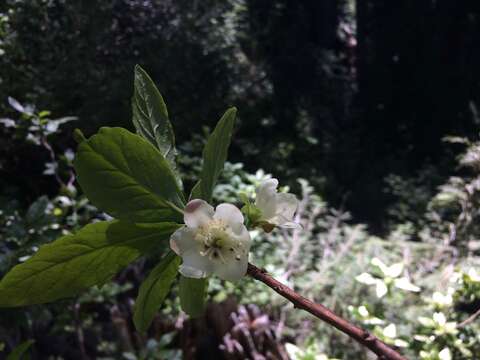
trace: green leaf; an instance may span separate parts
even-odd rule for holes
[[[80,143],[84,141],[86,141],[86,139],[84,135],[81,130],[77,128],[77,129],[74,130],[73,135],[74,140],[79,144]]]
[[[175,139],[173,129],[169,120],[167,108],[162,96],[149,75],[138,65],[136,65],[134,75],[134,94],[132,100],[132,121],[138,133],[159,149],[162,154],[169,163],[173,171],[176,169],[176,159]]]
[[[101,128],[99,133],[80,143],[74,164],[80,185],[93,204],[114,217],[140,223],[150,223],[170,221],[182,221],[181,209],[184,205],[183,195],[167,162],[157,149],[141,137],[121,128]]]
[[[51,216],[48,215],[47,210],[49,204],[49,200],[47,196],[43,195],[37,199],[34,203],[30,205],[25,216],[25,220],[29,227],[32,227],[46,225],[51,221]]]
[[[208,287],[208,278],[198,279],[185,277],[181,275],[180,280],[179,288],[180,302],[182,310],[192,317],[197,317],[203,314],[206,304],[207,293]]]
[[[11,353],[6,357],[6,360],[21,360],[23,356],[26,352],[35,342],[35,340],[27,340],[19,345],[13,349]]]
[[[203,152],[203,166],[201,174],[201,180],[200,184],[201,192],[201,198],[210,203],[211,200],[213,189],[224,166],[225,160],[226,162],[228,150],[230,143],[237,110],[234,106],[233,108],[228,109],[219,121],[216,127],[209,138]]]
[[[14,267],[0,282],[0,306],[5,307],[20,306],[50,302],[59,299],[73,296],[94,285],[102,285],[109,280],[120,270],[143,254],[150,252],[166,241],[180,225],[172,223],[164,223],[144,225],[136,225],[124,222],[112,221],[114,222],[99,222],[88,225],[75,234],[64,236],[51,243],[41,247],[37,253],[25,262]]]
[[[190,196],[189,197],[189,201],[193,199],[201,199],[202,197],[201,180],[199,180],[193,187],[191,190]]]
[[[150,325],[157,311],[163,302],[169,291],[174,280],[175,280],[181,260],[181,258],[176,255],[170,250],[165,257],[160,262],[151,272],[147,278],[142,284],[139,290],[139,294],[135,304],[135,309],[133,317],[134,324],[138,331],[145,332]]]

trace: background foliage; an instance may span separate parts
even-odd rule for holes
[[[257,183],[271,172],[302,198],[299,216],[305,230],[292,233],[275,232],[267,237],[256,236],[252,261],[302,292],[370,329],[410,357],[424,359],[472,359],[480,352],[478,320],[468,320],[480,306],[478,202],[480,158],[478,102],[479,86],[479,5],[474,2],[435,1],[387,3],[380,1],[215,1],[116,1],[6,0],[0,6],[0,274],[26,259],[41,246],[92,221],[109,219],[90,205],[81,192],[72,169],[75,147],[71,133],[75,126],[91,136],[101,125],[132,127],[130,106],[136,62],[147,69],[168,103],[169,114],[176,132],[181,172],[189,190],[200,172],[200,156],[207,133],[227,106],[237,105],[239,119],[230,151],[230,160],[213,195],[215,201],[237,201],[239,192],[252,193]],[[131,315],[138,286],[159,259],[152,258],[135,263],[101,289],[94,288],[78,298],[49,305],[0,311],[0,347],[4,354],[28,340],[35,339],[30,351],[34,359],[124,358],[129,359],[195,358],[362,359],[368,356],[336,332],[292,308],[263,287],[245,279],[237,286],[214,281],[210,285],[210,301],[205,317],[192,321],[177,311],[175,289],[147,335],[134,332]],[[388,266],[403,263],[401,274],[386,273],[371,260],[377,258]],[[397,287],[402,277],[421,289],[414,292]],[[354,279],[363,272],[371,275],[370,285]],[[377,289],[385,287],[388,291],[379,298]]]

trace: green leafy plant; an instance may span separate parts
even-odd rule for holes
[[[111,279],[116,273],[139,257],[154,254],[165,254],[141,287],[135,309],[134,322],[139,330],[145,331],[168,292],[177,274],[180,258],[169,250],[168,240],[172,233],[181,226],[185,204],[185,197],[175,163],[176,153],[174,135],[164,101],[153,82],[143,69],[137,65],[135,69],[134,94],[132,100],[133,122],[138,135],[121,128],[103,128],[87,140],[78,130],[74,135],[79,144],[74,164],[80,186],[94,205],[117,219],[97,222],[42,247],[28,260],[14,267],[0,282],[0,305],[6,307],[44,303],[76,295],[94,285],[101,286]],[[208,140],[203,153],[203,167],[199,181],[192,191],[194,197],[210,201],[214,187],[225,162],[235,119],[236,108],[230,108],[224,115]],[[208,280],[183,278],[180,282],[181,305],[191,316],[200,314],[204,305]],[[18,111],[27,112],[20,104],[14,102]]]
[[[6,358],[6,360],[21,360],[26,353],[29,349],[35,342],[34,340],[27,340],[16,347]]]

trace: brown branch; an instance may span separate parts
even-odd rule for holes
[[[480,316],[480,307],[479,309],[465,320],[458,324],[457,327],[457,328],[461,328],[466,326],[472,322],[479,316]]]
[[[282,296],[292,302],[295,308],[299,308],[308,312],[325,322],[335,327],[375,353],[380,359],[391,360],[408,360],[372,334],[350,323],[346,320],[340,317],[327,308],[320,304],[315,303],[303,297],[288,287],[284,285],[272,277],[264,270],[260,269],[249,263],[247,273],[251,277],[262,282]]]

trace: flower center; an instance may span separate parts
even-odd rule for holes
[[[199,227],[194,239],[199,243],[200,249],[200,255],[209,257],[210,260],[219,260],[224,263],[233,255],[237,261],[239,261],[242,247],[240,243],[236,241],[230,232],[227,224],[221,220],[213,220],[200,227]]]

